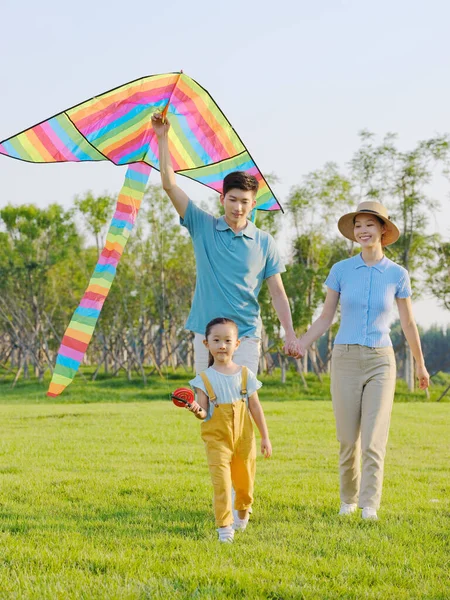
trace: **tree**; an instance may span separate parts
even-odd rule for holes
[[[80,250],[79,237],[72,219],[72,213],[57,205],[51,205],[46,209],[40,209],[32,204],[16,207],[9,205],[0,210],[0,220],[4,229],[0,253],[0,319],[9,339],[9,344],[3,345],[3,350],[9,358],[17,363],[16,381],[23,369],[24,377],[29,375],[29,366],[33,364],[37,375],[41,378],[46,368],[51,367],[51,358],[47,335],[54,327],[51,316],[59,307],[60,298],[54,292],[51,279],[51,269]]]
[[[427,274],[427,286],[443,307],[450,311],[450,242],[437,241],[435,251],[437,262],[430,264]]]
[[[118,267],[116,278],[102,312],[93,344],[98,357],[97,373],[102,364],[106,370],[117,374],[120,369],[125,369],[129,378],[134,369],[145,378],[144,366],[150,364],[160,372],[163,365],[178,366],[182,356],[190,355],[189,342],[183,331],[195,284],[195,271],[192,245],[189,238],[180,231],[173,209],[160,186],[149,186],[145,194],[138,221],[129,239],[126,250]]]
[[[316,311],[325,298],[325,290],[323,285],[330,268],[334,263],[351,255],[352,250],[347,248],[347,243],[335,234],[334,225],[339,215],[350,209],[353,203],[352,185],[348,178],[340,173],[336,164],[328,162],[323,169],[311,172],[303,180],[302,184],[293,188],[288,201],[288,206],[295,227],[296,237],[293,242],[293,255],[286,278],[286,287],[288,295],[291,300],[294,326],[298,331],[304,331],[311,324]],[[309,357],[314,370],[318,373],[316,344],[310,348]],[[331,347],[331,329],[328,335],[328,346]],[[304,368],[306,371],[308,357],[304,357]]]
[[[116,199],[108,195],[95,196],[89,191],[82,197],[76,197],[74,203],[75,207],[81,216],[88,230],[94,237],[96,244],[98,256],[104,244],[104,236],[106,229],[106,225],[110,222],[113,208],[116,203]]]
[[[413,288],[417,295],[418,289],[416,276],[418,272],[422,281],[433,269],[437,258],[435,249],[439,244],[439,236],[427,234],[428,216],[438,205],[427,193],[427,185],[431,182],[435,165],[440,165],[447,172],[450,155],[449,135],[443,135],[420,142],[411,151],[399,152],[394,143],[396,138],[395,134],[388,134],[379,145],[374,144],[374,135],[364,130],[361,134],[362,146],[356,153],[350,163],[352,175],[359,192],[359,200],[370,198],[387,204],[391,208],[393,217],[402,232],[400,239],[395,245],[386,248],[386,254],[404,267],[410,272]],[[411,390],[414,386],[413,357],[404,338],[405,356],[404,376]]]

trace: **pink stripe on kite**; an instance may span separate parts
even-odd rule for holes
[[[80,306],[84,308],[90,308],[98,310],[101,310],[102,307],[104,302],[105,298],[101,301],[96,301],[85,298],[83,298],[80,302]]]
[[[158,160],[159,162],[159,151],[158,146],[157,139],[155,135],[153,135],[150,139],[150,147],[154,155]],[[174,156],[172,155],[171,157],[174,170],[175,171],[179,170],[180,166]]]
[[[219,181],[210,182],[210,180],[207,185],[212,188],[221,193],[222,193],[223,189],[223,180],[219,180]]]
[[[100,256],[98,260],[98,264],[103,265],[110,265],[116,267],[120,259],[120,257],[110,257]]]
[[[138,162],[130,165],[129,168],[130,170],[138,172],[142,174],[149,175],[152,169],[153,168],[149,165],[143,162]]]
[[[145,132],[134,138],[123,145],[108,153],[108,157],[115,162],[119,162],[122,157],[135,151],[140,149],[147,142],[146,138],[147,136]],[[144,158],[145,154],[141,157]]]
[[[171,102],[185,117],[191,130],[196,136],[198,141],[204,148],[214,162],[230,157],[229,152],[224,148],[214,131],[208,124],[196,108],[191,98],[184,93],[177,89],[175,92]],[[194,133],[198,130],[202,133],[201,138]],[[190,102],[187,105],[186,101]]]
[[[139,92],[128,97],[124,100],[120,101],[120,108],[115,108],[111,110],[112,106],[117,105],[117,102],[113,100],[107,105],[83,118],[78,120],[74,116],[74,121],[79,129],[86,133],[92,133],[112,123],[129,112],[134,105],[145,104],[151,105],[162,100],[166,101],[170,98],[174,85],[166,86],[149,91],[143,92]]]
[[[80,352],[74,349],[69,347],[62,344],[61,345],[58,352],[58,353],[64,356],[75,360],[79,362],[81,362],[83,358],[84,354],[84,352]]]
[[[57,161],[65,160],[65,157],[58,150],[54,145],[51,140],[46,133],[41,124],[33,128],[33,130],[36,135],[41,142],[54,159]]]
[[[134,224],[135,219],[133,219],[131,214],[125,213],[120,211],[116,211],[113,216],[113,220],[114,219],[125,221],[131,224]]]
[[[63,157],[68,161],[75,161],[79,162],[81,160],[72,153],[60,139],[53,130],[47,121],[41,124],[42,128],[52,142],[53,144]]]
[[[254,176],[258,179],[261,180],[262,178],[262,176],[257,167],[256,166],[246,171],[246,172]]]
[[[150,139],[150,147],[153,153],[159,161],[159,152],[157,139],[155,135],[153,135]]]

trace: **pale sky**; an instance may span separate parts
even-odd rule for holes
[[[302,176],[332,160],[343,167],[358,147],[358,132],[365,127],[382,137],[388,131],[398,132],[401,149],[412,148],[419,140],[450,131],[450,3],[446,0],[380,0],[376,2],[362,0],[220,1],[120,2],[116,0],[78,0],[74,2],[0,0],[1,54],[0,139],[4,139],[67,108],[138,77],[182,69],[210,92],[252,153],[263,173],[275,172],[282,182],[274,187],[282,205],[291,187],[301,181]],[[118,193],[122,184],[125,169],[102,163],[31,165],[0,156],[1,205],[33,202],[41,206],[55,201],[69,207],[75,196],[88,191]],[[442,210],[430,224],[430,231],[439,231],[446,239],[450,238],[450,184],[440,179],[433,187],[433,195],[442,202]],[[430,299],[414,303],[417,321],[426,327],[433,323],[450,323],[450,315]],[[210,195],[205,188],[179,178],[179,182],[194,199],[203,200]],[[151,181],[158,184],[158,173],[153,173]]]

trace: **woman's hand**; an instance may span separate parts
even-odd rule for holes
[[[416,370],[416,375],[419,381],[419,385],[420,389],[424,390],[428,388],[430,384],[430,377],[428,372],[424,364],[422,365],[417,365]]]
[[[269,458],[272,454],[272,446],[269,438],[262,438],[261,441],[261,453],[265,458]]]

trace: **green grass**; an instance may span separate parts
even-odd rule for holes
[[[50,376],[46,377],[44,382],[40,383],[35,379],[25,380],[21,379],[15,387],[11,387],[12,377],[6,374],[0,381],[0,404],[15,403],[67,404],[76,403],[117,402],[153,401],[168,397],[176,387],[186,386],[195,375],[180,369],[174,374],[171,370],[162,377],[150,376],[146,387],[141,378],[136,378],[130,382],[123,376],[113,378],[100,374],[95,382],[91,382],[92,369],[85,368],[83,375],[78,374],[72,384],[57,398],[46,397]],[[287,401],[294,400],[329,400],[329,377],[325,375],[321,384],[314,374],[306,374],[307,389],[304,388],[298,375],[290,370],[287,374],[287,384],[281,384],[280,374],[277,369],[273,376],[260,376],[264,384],[263,396],[265,400]],[[396,388],[396,402],[432,402],[437,400],[450,382],[450,374],[439,373],[432,381],[429,400],[420,389],[410,393],[404,381],[399,379]],[[441,402],[450,402],[450,393]]]
[[[184,410],[175,408],[166,398],[169,390],[186,382],[187,376],[180,373],[167,380],[152,379],[148,388],[119,379],[86,384],[79,378],[60,399],[46,399],[41,385],[31,382],[10,389],[9,385],[0,385],[2,434],[0,438],[0,598],[41,599],[114,599],[243,598],[281,600],[293,599],[448,599],[450,587],[448,553],[449,511],[449,484],[448,403],[423,402],[395,403],[388,450],[383,501],[379,523],[362,522],[356,514],[345,521],[336,516],[338,505],[337,451],[331,402],[324,400],[328,392],[309,378],[309,398],[316,402],[296,400],[303,395],[292,377],[284,388],[275,378],[266,380],[261,395],[270,429],[275,456],[268,462],[258,458],[255,510],[247,531],[236,536],[234,545],[217,544],[211,501],[212,493],[197,421]]]

